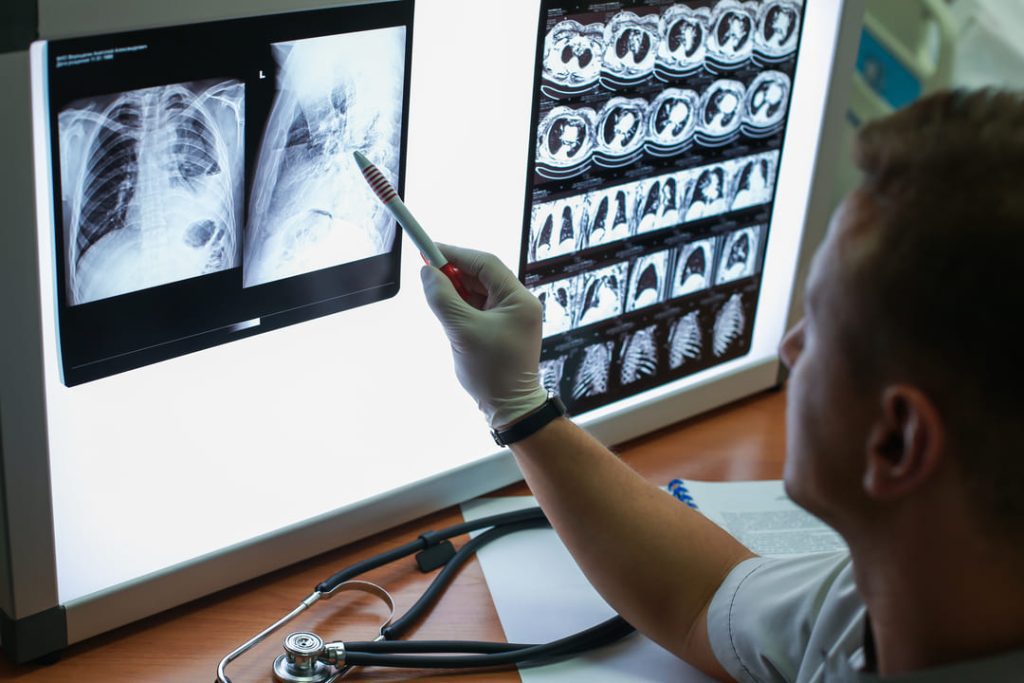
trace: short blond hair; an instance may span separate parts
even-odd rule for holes
[[[1024,306],[1024,104],[1020,93],[985,90],[940,92],[863,128],[856,142],[855,159],[865,176],[858,194],[864,201],[870,237],[848,272],[856,318],[864,329],[846,331],[862,373],[879,381],[909,381],[926,390],[943,412],[966,479],[995,522],[1019,536],[1024,532],[1024,340],[1011,332]]]

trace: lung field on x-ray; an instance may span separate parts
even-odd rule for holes
[[[181,83],[123,92],[112,96],[87,98],[72,103],[58,115],[65,244],[66,291],[72,306],[232,268],[239,265],[243,180],[244,85],[231,80]]]
[[[252,286],[372,257],[390,251],[395,235],[394,221],[369,190],[351,155],[355,149],[364,153],[394,185],[398,180],[405,59],[405,27],[383,29],[276,44],[272,47],[279,69],[276,96],[264,134],[254,180],[243,257],[245,287]]]

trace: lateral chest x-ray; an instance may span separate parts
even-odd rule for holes
[[[244,285],[252,286],[382,254],[389,250],[395,235],[395,222],[368,190],[351,152],[361,150],[393,183],[397,185],[401,131],[405,34],[400,29],[379,30],[274,44],[273,53],[278,66],[278,91],[264,134],[252,190],[245,248]]]
[[[58,41],[45,44],[53,169],[56,258],[60,281],[58,307],[63,380],[70,386],[304,320],[377,301],[397,293],[399,247],[394,222],[366,185],[351,155],[357,149],[373,161],[394,185],[401,187],[412,0],[399,0],[382,7],[360,6]],[[222,50],[223,35],[232,35],[232,51]]]
[[[587,3],[542,0],[538,47],[528,211],[524,217],[521,277],[541,301],[544,312],[542,366],[547,388],[560,391],[570,411],[582,412],[740,356],[749,351],[789,108],[803,8],[796,0],[720,0],[666,3],[631,2]]]

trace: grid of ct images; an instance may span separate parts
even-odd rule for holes
[[[541,10],[530,171],[519,274],[544,309],[541,373],[546,388],[559,394],[573,414],[589,410],[749,352],[800,36],[802,2],[791,0],[708,0],[689,2],[572,2],[544,0]]]

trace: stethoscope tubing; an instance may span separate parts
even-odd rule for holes
[[[459,570],[480,547],[505,535],[519,531],[551,526],[539,506],[512,512],[489,516],[421,534],[416,540],[349,566],[317,585],[315,591],[294,610],[225,657],[218,667],[218,681],[229,683],[226,666],[322,598],[327,598],[351,581],[357,576],[410,555],[429,549],[453,537],[483,529],[487,529],[465,543],[449,557],[423,594],[405,614],[382,627],[377,641],[344,642],[344,663],[331,681],[353,666],[380,666],[394,668],[445,668],[456,669],[519,665],[535,665],[585,652],[616,641],[633,632],[634,628],[618,616],[578,633],[545,644],[535,644],[440,640],[403,641],[398,639],[432,607]]]
[[[345,644],[345,664],[356,666],[384,666],[394,668],[476,668],[531,663],[577,654],[615,641],[634,631],[633,627],[620,617],[615,617],[576,634],[546,644],[516,644],[479,641],[402,641],[398,640],[437,600],[462,566],[483,546],[503,536],[523,530],[551,526],[541,509],[535,508],[491,516],[453,526],[437,532],[422,535],[419,539],[431,545],[468,532],[491,527],[462,545],[449,560],[414,605],[403,615],[381,631],[383,640]],[[352,575],[343,570],[330,579],[350,580]],[[437,653],[418,657],[425,653]]]
[[[495,643],[479,641],[388,641],[346,642],[346,665],[359,666],[381,666],[393,668],[479,668],[520,664],[538,665],[552,660],[582,653],[616,641],[636,630],[620,617],[616,616],[586,630],[549,643],[539,644]],[[476,653],[451,655],[422,653]]]
[[[487,527],[495,527],[530,520],[544,520],[542,524],[547,524],[546,518],[540,508],[536,507],[507,513],[494,515],[462,523],[437,531],[430,531],[420,535],[416,540],[354,564],[336,573],[318,585],[315,590],[323,594],[328,594],[340,584],[373,569],[403,558],[436,544],[441,541]]]

